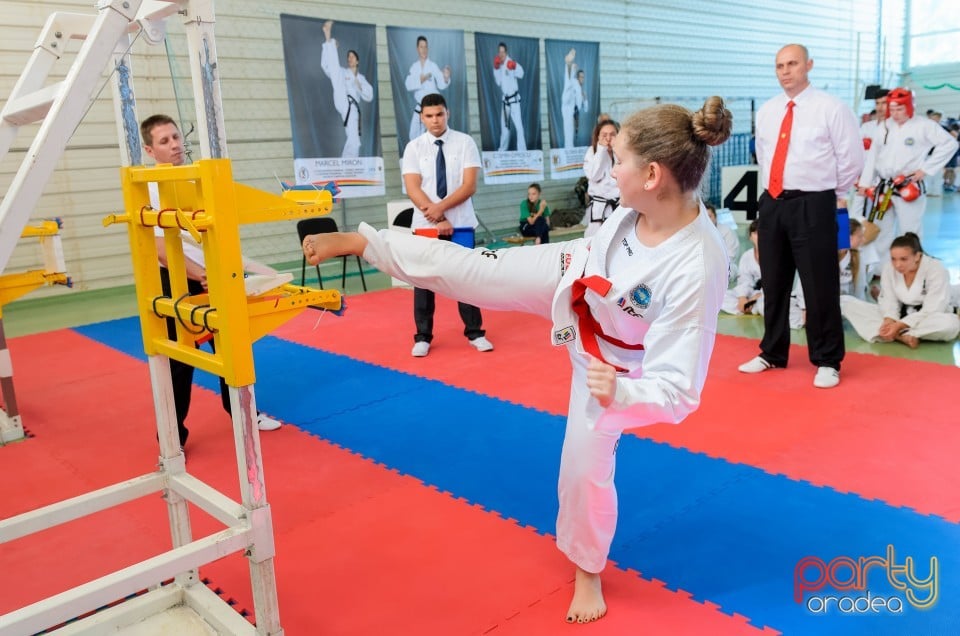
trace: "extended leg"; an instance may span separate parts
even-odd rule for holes
[[[359,233],[324,234],[307,237],[304,242],[304,251],[310,263],[342,254],[359,254],[379,270],[419,288],[429,289],[453,299],[483,308],[524,311],[545,317],[550,317],[553,296],[559,284],[564,256],[574,249],[576,242],[554,243],[547,246],[525,246],[496,251],[477,248],[471,250],[450,242],[426,238],[389,230],[377,231],[365,224],[361,224]]]

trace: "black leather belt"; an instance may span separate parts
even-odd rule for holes
[[[788,190],[782,191],[781,195],[775,198],[770,195],[769,191],[765,189],[764,193],[768,196],[777,200],[787,200],[799,198],[805,196],[821,195],[830,192],[834,190],[816,191]]]

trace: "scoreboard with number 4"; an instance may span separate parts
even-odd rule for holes
[[[724,166],[721,170],[721,185],[722,207],[729,209],[738,223],[748,222],[757,218],[758,200],[761,193],[759,186],[759,169],[757,165],[738,165],[734,166]]]

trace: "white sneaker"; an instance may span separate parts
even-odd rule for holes
[[[430,348],[430,343],[425,341],[419,341],[414,344],[412,351],[412,357],[425,357],[428,355]]]
[[[469,343],[479,351],[482,352],[487,352],[492,351],[494,347],[491,342],[487,339],[482,336],[468,341]]]
[[[743,373],[754,374],[763,372],[773,368],[773,365],[760,356],[758,356],[739,366],[738,370]]]
[[[840,376],[839,371],[831,367],[820,366],[818,369],[814,379],[814,386],[818,388],[832,388],[838,385],[840,381]]]
[[[257,420],[258,429],[261,431],[270,431],[279,429],[282,425],[280,421],[272,418],[263,413],[259,413]]]

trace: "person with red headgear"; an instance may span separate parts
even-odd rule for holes
[[[914,94],[908,89],[899,86],[887,94],[887,117],[883,125],[877,127],[858,183],[861,194],[882,179],[895,179],[894,194],[890,199],[891,207],[881,219],[874,219],[881,231],[874,243],[879,254],[888,254],[894,237],[911,232],[922,238],[922,219],[926,204],[923,187],[923,176],[938,173],[957,151],[957,140],[935,122],[926,117],[914,117]]]

